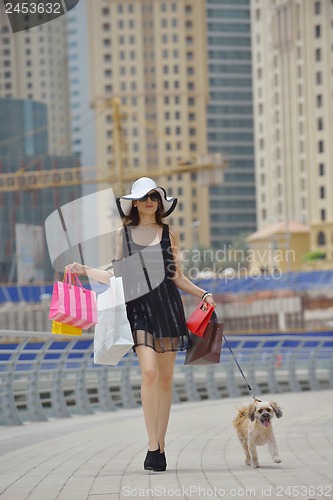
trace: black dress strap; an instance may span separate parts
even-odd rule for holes
[[[124,231],[126,238],[127,245],[129,256],[132,255],[130,241],[130,237],[127,226],[125,225],[124,227]]]

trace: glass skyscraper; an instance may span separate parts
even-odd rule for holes
[[[229,247],[241,234],[254,231],[256,227],[255,175],[252,103],[251,25],[250,20],[250,0],[207,0],[207,36],[208,64],[210,93],[207,114],[208,152],[222,152],[229,163],[229,168],[225,171],[223,186],[210,188],[211,241],[213,250]]]

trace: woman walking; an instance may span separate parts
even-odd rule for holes
[[[148,435],[148,449],[144,464],[145,470],[166,471],[165,440],[172,400],[172,379],[177,350],[182,350],[187,346],[188,332],[182,301],[178,289],[203,299],[215,307],[215,303],[211,294],[192,283],[182,272],[179,261],[178,234],[175,228],[163,223],[163,219],[174,211],[178,199],[167,197],[164,187],[159,187],[151,178],[143,177],[132,184],[131,193],[117,199],[117,205],[121,216],[124,220],[123,227],[118,230],[117,239],[116,260],[147,249],[154,260],[155,251],[157,257],[162,255],[164,268],[163,273],[164,279],[147,293],[127,302],[127,316],[131,326],[135,351],[138,357],[141,373],[141,395],[143,411]],[[75,274],[83,274],[98,281],[108,283],[112,272],[100,270],[74,263],[66,267]]]

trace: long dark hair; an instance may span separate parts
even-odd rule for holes
[[[129,214],[123,219],[123,226],[127,225],[138,226],[140,221],[139,213],[137,208],[133,204]],[[158,200],[158,207],[155,213],[155,215],[156,223],[160,225],[161,227],[163,224],[163,213],[164,211],[162,201],[160,194],[156,191],[157,194],[159,199]]]

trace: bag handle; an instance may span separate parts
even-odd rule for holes
[[[63,278],[63,282],[67,283],[69,286],[74,285],[75,287],[75,281],[77,282],[78,286],[80,286],[83,290],[85,293],[85,289],[79,279],[77,275],[73,273],[73,274],[67,269],[66,268],[64,274]]]

